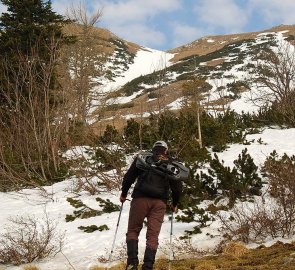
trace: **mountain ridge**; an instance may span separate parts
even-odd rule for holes
[[[295,25],[280,25],[261,31],[222,35],[209,35],[168,51],[161,51],[146,47],[124,40],[107,29],[93,27],[90,31],[90,37],[94,45],[93,49],[95,54],[102,54],[101,61],[98,65],[104,70],[101,76],[91,78],[97,84],[92,89],[90,99],[92,104],[89,113],[90,123],[95,132],[101,134],[105,129],[107,125],[113,125],[121,131],[129,118],[134,118],[141,121],[153,113],[158,113],[165,110],[173,110],[180,107],[183,95],[183,84],[193,76],[205,79],[212,89],[208,94],[212,98],[206,102],[212,106],[225,106],[229,108],[229,104],[238,101],[243,95],[244,89],[240,87],[253,67],[255,58],[260,52],[272,47],[278,47],[279,43],[286,41],[294,45]],[[65,33],[76,35],[78,40],[83,38],[83,25],[72,24],[65,28]],[[226,97],[216,97],[216,89],[221,86],[226,89]]]
[[[202,37],[191,42],[169,50],[166,52],[173,53],[179,53],[180,55],[175,57],[173,60],[176,61],[196,53],[201,55],[210,53],[217,49],[219,49],[226,45],[239,41],[243,39],[249,39],[253,38],[259,34],[267,32],[277,32],[286,30],[293,31],[293,36],[295,33],[295,25],[278,25],[280,26],[275,26],[271,28],[259,31],[229,34],[221,35],[210,35]],[[218,48],[212,46],[205,46],[204,43],[207,42],[207,44],[205,45],[210,45],[210,41],[208,44],[207,40],[211,40],[213,39],[219,41],[223,43],[218,46]],[[232,40],[232,42],[229,41]]]

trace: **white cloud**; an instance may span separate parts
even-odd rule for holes
[[[163,45],[166,41],[166,37],[165,36],[162,32],[154,30],[147,26],[143,24],[132,24],[128,25],[121,25],[115,26],[112,28],[112,32],[125,39],[136,43],[140,45],[142,45],[153,48],[155,46],[159,46]]]
[[[204,33],[203,29],[198,28],[189,26],[190,25],[179,24],[175,23],[173,27],[173,42],[172,46],[175,47],[180,46],[193,41],[203,36],[204,36],[205,32]]]
[[[115,25],[125,24],[129,22],[133,22],[146,21],[152,17],[162,12],[171,12],[177,10],[180,6],[180,0],[129,0],[115,1],[117,2],[111,1],[102,0],[97,4],[98,8],[103,6],[103,19],[109,23]]]
[[[248,22],[249,15],[247,10],[243,10],[234,0],[202,0],[194,6],[194,10],[197,14],[200,21],[205,24],[207,28],[213,29],[218,29],[222,28],[226,31],[232,33],[241,31]]]
[[[56,0],[52,0],[52,6],[53,10],[59,14],[64,15],[67,13],[68,9],[71,9],[71,7],[76,7],[78,8],[80,6],[84,7],[85,6],[90,15],[93,9],[93,1],[95,0]]]
[[[71,5],[72,3],[76,3],[78,1],[74,1],[58,0],[53,0],[52,2],[52,6],[53,10],[59,14],[65,15],[66,11]]]
[[[293,0],[270,0],[272,1],[266,0],[249,0],[248,6],[254,11],[256,11],[255,10],[261,14],[261,18],[267,23],[275,25],[276,24],[294,24],[295,22],[295,18],[294,14],[295,8],[295,1]]]
[[[130,41],[132,41],[141,45],[152,47],[163,45],[166,41],[166,33],[163,33],[159,30],[155,30],[152,25],[151,22],[154,17],[162,13],[168,13],[173,12],[181,8],[181,0],[123,0],[119,1],[101,0],[94,3],[96,9],[98,8],[103,9],[101,21],[106,27],[119,36]]]

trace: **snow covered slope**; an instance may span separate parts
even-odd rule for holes
[[[110,57],[108,62],[105,66],[109,69],[116,68],[117,72],[115,77],[114,75],[111,79],[105,77],[101,78],[98,78],[98,80],[101,84],[101,86],[95,87],[93,90],[93,97],[99,96],[103,93],[107,94],[114,91],[118,90],[127,83],[141,76],[153,73],[153,72],[164,69],[172,64],[170,61],[174,56],[174,54],[168,53],[162,51],[156,50],[149,48],[142,47],[138,50],[131,63],[129,63],[125,69],[119,68],[114,64],[114,60],[119,60],[116,52]],[[135,93],[137,94],[126,97],[122,97],[114,99],[110,99],[107,104],[112,104],[127,103],[136,97],[140,93]],[[92,113],[100,103],[99,99],[94,98],[92,101],[92,108],[89,113]],[[94,119],[92,122],[96,120]],[[123,59],[120,60],[124,61]]]
[[[59,253],[54,258],[46,259],[40,262],[34,263],[43,270],[64,270],[73,269],[72,266],[77,270],[87,270],[91,267],[99,264],[97,258],[103,256],[108,258],[114,237],[119,212],[116,212],[86,219],[77,219],[71,222],[65,222],[65,216],[72,213],[74,209],[67,200],[68,197],[75,197],[95,209],[99,210],[100,206],[95,199],[97,196],[91,196],[86,193],[80,193],[78,197],[72,191],[74,179],[69,179],[65,181],[44,188],[53,195],[46,198],[40,194],[39,190],[23,190],[19,193],[0,193],[0,203],[1,207],[0,224],[0,233],[5,232],[5,226],[9,224],[8,219],[15,216],[28,215],[43,219],[45,211],[49,218],[57,222],[58,228],[61,232],[65,232],[65,245],[63,250],[63,254]],[[270,129],[266,129],[260,134],[247,135],[247,140],[256,140],[249,146],[235,144],[230,146],[229,149],[218,155],[230,166],[237,157],[241,150],[247,147],[250,154],[254,159],[257,165],[261,165],[264,161],[267,155],[275,149],[280,154],[286,153],[290,155],[295,154],[295,129],[286,129],[282,130]],[[213,248],[221,239],[219,230],[220,225],[216,220],[208,227],[203,229],[203,233],[192,237],[192,244],[200,249],[207,250]],[[117,237],[114,253],[114,259],[119,251],[124,247],[128,218],[128,213],[131,203],[127,200],[123,207],[122,215]],[[162,250],[169,243],[170,225],[168,214],[165,218],[160,236],[160,249],[158,255],[162,256]],[[175,242],[179,236],[184,235],[184,230],[190,229],[196,224],[175,222],[173,238]],[[99,232],[85,233],[77,228],[82,225],[86,226],[94,224],[98,226],[106,224],[111,230]],[[142,259],[145,246],[145,238],[146,228],[144,227],[141,233],[139,249],[140,259]],[[104,194],[99,196],[104,199],[109,199],[114,203],[120,205],[119,200],[119,191],[112,194]],[[22,268],[11,266],[4,266],[4,269],[16,270]],[[260,137],[265,144],[257,143]]]

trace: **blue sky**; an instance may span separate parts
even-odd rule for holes
[[[167,50],[193,41],[203,36],[256,31],[267,29],[280,24],[295,24],[295,0],[81,0],[85,4],[90,14],[98,10],[102,10],[102,16],[100,21],[97,26],[104,27],[120,37],[144,46],[161,50]],[[52,0],[53,7],[56,12],[63,14],[70,5],[76,5],[82,2],[79,0]],[[5,7],[0,5],[0,12]]]

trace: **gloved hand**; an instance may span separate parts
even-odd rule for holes
[[[123,203],[126,201],[127,197],[126,197],[121,194],[120,198],[120,202]]]
[[[177,211],[177,206],[175,206],[171,205],[171,209],[173,213],[176,213]]]

